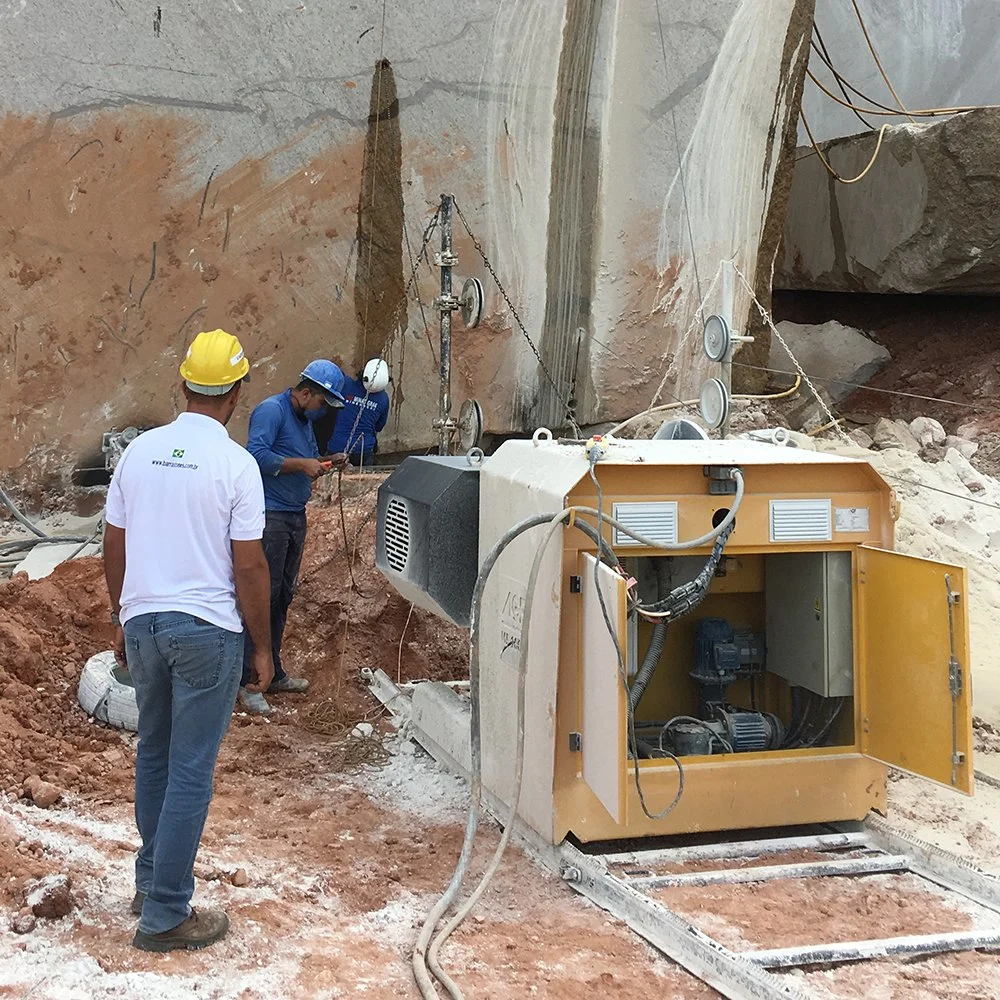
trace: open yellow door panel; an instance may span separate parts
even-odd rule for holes
[[[581,628],[582,747],[582,771],[584,780],[617,823],[625,823],[625,794],[626,734],[625,693],[617,651],[602,610],[595,574],[596,558],[583,552],[580,565],[582,605]],[[625,656],[627,609],[625,580],[602,563],[597,569],[605,607],[617,635],[620,650]]]
[[[864,660],[862,676],[862,751],[887,764],[965,792],[972,794],[972,701],[968,633],[968,598],[964,568],[863,546],[858,551],[860,624]]]

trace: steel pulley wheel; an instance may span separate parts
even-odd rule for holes
[[[478,278],[470,277],[464,282],[460,297],[460,307],[464,325],[468,330],[477,327],[481,320],[484,304],[484,287]]]
[[[459,451],[466,452],[481,445],[484,430],[484,418],[482,409],[477,400],[467,399],[460,408],[457,424],[459,439]]]

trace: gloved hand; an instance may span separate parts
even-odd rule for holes
[[[338,453],[330,455],[324,456],[321,460],[327,471],[342,470],[348,465],[348,456],[344,453]]]

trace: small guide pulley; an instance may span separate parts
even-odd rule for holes
[[[466,452],[473,448],[478,448],[481,444],[484,431],[484,420],[482,408],[476,399],[467,399],[460,408],[457,425],[459,440],[459,451]]]
[[[704,382],[701,388],[699,398],[699,407],[702,418],[708,427],[714,430],[719,428],[727,421],[730,407],[730,395],[725,385],[720,379],[710,378]]]
[[[724,360],[732,343],[732,334],[729,324],[725,318],[719,315],[711,315],[705,322],[703,336],[703,342],[704,352],[708,359],[714,362],[720,362]]]
[[[460,306],[463,323],[468,330],[479,326],[484,306],[484,291],[482,283],[478,278],[470,277],[463,284],[460,299]]]

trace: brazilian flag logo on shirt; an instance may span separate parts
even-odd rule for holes
[[[172,453],[172,458],[183,458],[184,454],[184,449],[174,449]]]

